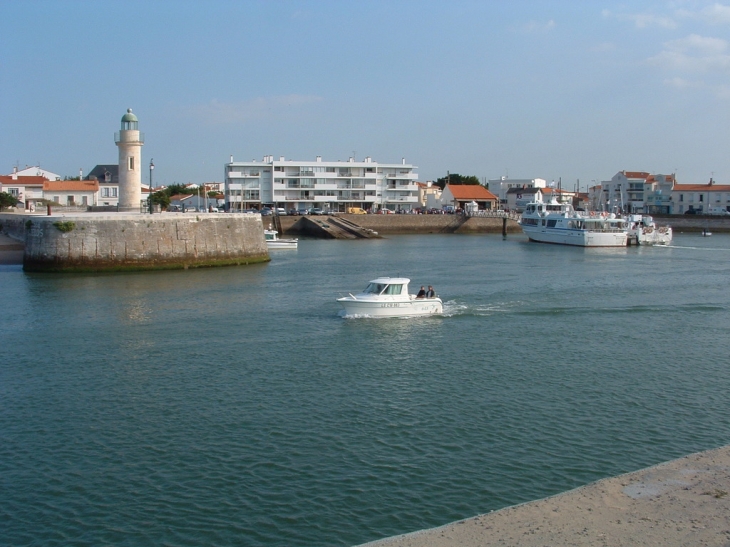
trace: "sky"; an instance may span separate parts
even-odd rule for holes
[[[114,135],[127,108],[133,108],[145,137],[141,163],[155,162],[154,184],[222,181],[226,162],[260,160],[267,155],[302,161],[334,161],[370,157],[377,162],[414,164],[420,181],[435,180],[450,172],[485,180],[503,177],[560,180],[565,188],[588,187],[623,170],[675,174],[679,183],[730,183],[730,1],[458,0],[309,0],[228,1],[220,0],[0,0],[3,35],[0,45],[0,174],[35,164],[66,177],[89,172],[95,165],[118,163]]]

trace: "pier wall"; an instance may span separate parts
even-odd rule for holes
[[[168,269],[245,264],[268,261],[269,256],[263,233],[261,217],[257,215],[231,214],[222,215],[204,214],[199,215],[167,213],[163,215],[118,214],[110,215],[81,214],[60,216],[14,215],[0,215],[0,223],[3,233],[17,239],[20,234],[25,245],[23,264],[25,271],[91,271],[95,272]]]
[[[501,218],[473,217],[469,218],[460,215],[431,215],[397,214],[388,215],[376,214],[363,215],[339,214],[337,216],[348,220],[364,228],[374,230],[380,235],[395,234],[461,233],[488,233],[501,234],[503,222]],[[307,234],[305,224],[300,216],[281,216],[280,219],[283,232],[287,234]],[[507,220],[507,230],[510,234],[523,232],[515,220]],[[264,224],[271,222],[268,217],[264,217]],[[328,217],[318,217],[324,219]]]

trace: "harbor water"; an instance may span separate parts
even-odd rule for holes
[[[595,480],[730,443],[730,370],[730,235],[675,234],[673,246],[588,249],[530,243],[522,236],[443,234],[356,241],[300,240],[299,249],[273,252],[271,263],[254,266],[116,275],[25,274],[19,266],[0,266],[3,294],[0,339],[0,545],[349,546],[438,525],[568,490]],[[340,316],[336,297],[364,288],[369,280],[382,275],[410,277],[413,291],[431,283],[444,301],[444,316],[403,319],[348,319]]]

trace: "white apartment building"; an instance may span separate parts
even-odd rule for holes
[[[542,189],[546,188],[546,180],[538,178],[532,179],[511,179],[505,176],[504,176],[499,179],[492,179],[488,180],[488,190],[499,197],[500,205],[504,207],[508,205],[508,198],[507,194],[510,189],[537,188]]]
[[[315,161],[299,161],[287,160],[282,156],[276,161],[273,156],[265,156],[262,161],[234,162],[232,156],[230,162],[225,164],[224,187],[226,210],[237,211],[265,206],[281,207],[287,210],[314,207],[342,212],[348,207],[357,207],[374,211],[387,208],[393,210],[409,210],[419,206],[419,188],[416,182],[417,177],[416,166],[407,163],[387,164],[375,162],[369,157],[357,162],[352,156],[348,161],[324,162],[319,155]]]

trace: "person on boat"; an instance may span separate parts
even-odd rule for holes
[[[417,294],[416,298],[421,299],[426,297],[426,292],[424,286],[421,286],[421,287],[418,293]]]
[[[435,292],[432,286],[430,284],[426,293],[426,298],[435,298]]]

